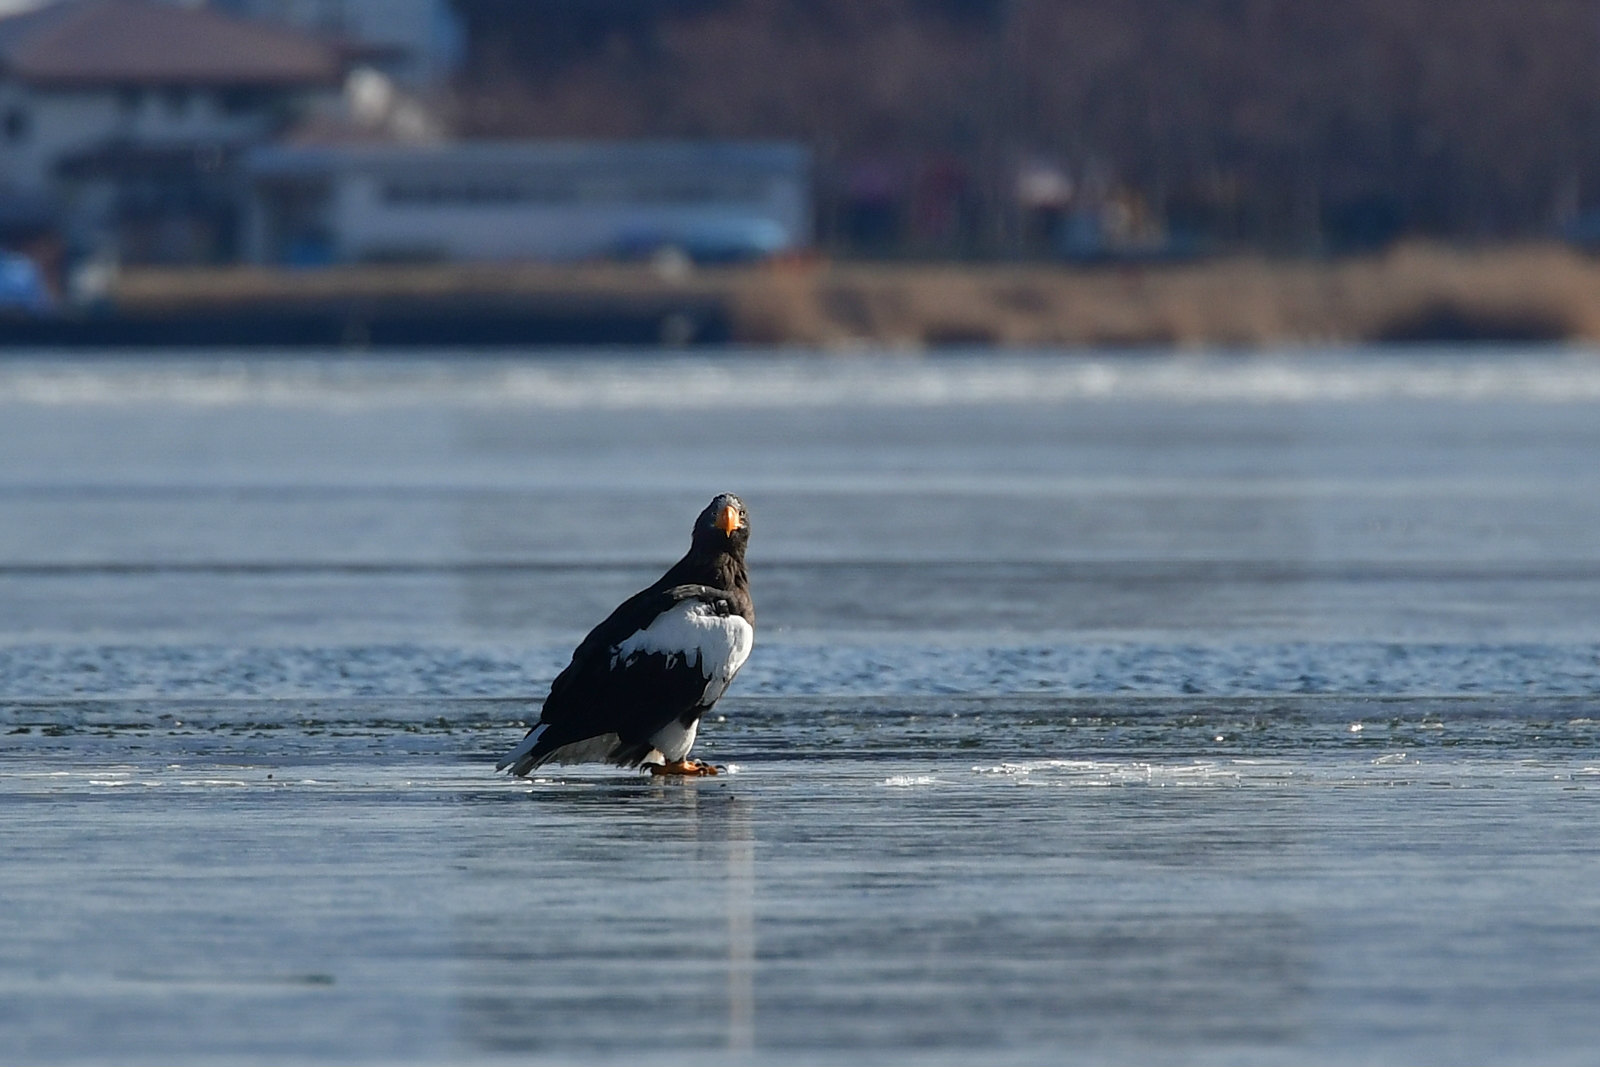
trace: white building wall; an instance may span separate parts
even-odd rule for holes
[[[0,123],[13,112],[26,116],[27,134],[17,139],[7,138],[0,128],[0,184],[18,192],[41,194],[49,192],[57,163],[64,157],[87,151],[112,140],[126,138],[148,146],[211,141],[234,143],[260,141],[270,130],[270,118],[263,109],[229,115],[218,92],[202,90],[186,91],[180,99],[161,90],[147,90],[130,97],[114,91],[80,91],[36,90],[13,83],[0,85]]]
[[[9,84],[0,90],[0,116],[14,111],[26,116],[27,133],[18,140],[7,139],[0,154],[0,175],[7,186],[21,193],[44,194],[49,193],[54,166],[62,155],[81,150],[100,142],[116,130],[119,119],[116,97],[106,94],[82,93],[36,93],[24,87]]]
[[[801,191],[775,188],[766,201],[741,204],[664,205],[617,202],[584,203],[392,204],[383,200],[381,184],[365,176],[350,175],[339,183],[334,212],[340,259],[356,261],[379,258],[431,258],[456,261],[523,259],[569,261],[609,254],[628,240],[655,239],[666,245],[738,224],[770,223],[782,229],[781,247],[799,247],[810,241],[807,211]]]
[[[264,148],[252,153],[244,168],[254,181],[257,237],[251,244],[253,256],[282,255],[285,248],[324,240],[331,260],[416,259],[453,261],[574,260],[678,247],[692,256],[752,256],[808,246],[812,238],[809,164],[803,151],[786,147],[728,144],[478,143],[426,147]],[[304,204],[321,203],[308,218]]]
[[[124,112],[118,132],[148,144],[212,141],[231,143],[258,140],[270,131],[270,119],[264,107],[256,106],[247,111],[228,113],[220,91],[196,90],[175,95],[164,90],[154,90],[141,93],[132,107]]]

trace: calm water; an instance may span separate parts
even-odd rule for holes
[[[1226,357],[617,358],[0,362],[0,1062],[804,1062],[1595,1063],[1600,1045],[1600,359],[1600,355],[1472,350]],[[693,514],[718,490],[738,491],[751,507],[758,648],[696,750],[731,770],[715,780],[663,785],[606,769],[559,769],[529,784],[490,773],[584,630],[681,553]]]

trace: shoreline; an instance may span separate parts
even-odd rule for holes
[[[1410,243],[1378,255],[1324,260],[1235,256],[1180,263],[1123,263],[1102,265],[842,263],[805,259],[736,267],[655,269],[649,265],[374,265],[300,271],[239,268],[126,269],[117,280],[108,311],[90,315],[0,323],[0,344],[88,346],[318,345],[344,347],[443,345],[733,345],[918,349],[948,347],[1116,348],[1121,347],[1240,348],[1393,342],[1600,342],[1600,261],[1556,244],[1464,248]]]

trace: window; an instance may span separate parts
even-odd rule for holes
[[[20,142],[26,139],[31,131],[31,117],[27,111],[21,108],[12,108],[6,112],[3,121],[3,127],[5,139],[10,142]]]
[[[236,87],[223,90],[219,93],[220,111],[230,116],[241,116],[261,109],[262,95],[251,88]]]

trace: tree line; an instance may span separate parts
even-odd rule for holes
[[[976,251],[1027,239],[1028,221],[1018,208],[1019,176],[1032,167],[1060,172],[1072,197],[1113,199],[1158,221],[1165,233],[1192,233],[1211,243],[1291,247],[1359,245],[1410,233],[1458,239],[1494,239],[1550,233],[1600,203],[1600,0],[878,0],[454,0],[468,31],[468,55],[456,91],[456,123],[467,136],[795,138],[815,151],[825,224],[849,237],[876,195],[889,212],[890,239],[904,241],[929,211],[934,237]]]

